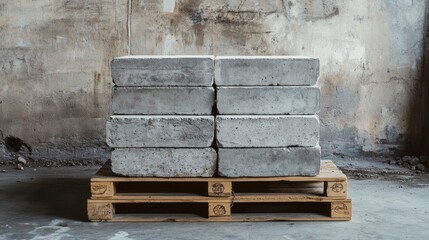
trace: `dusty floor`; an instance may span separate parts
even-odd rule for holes
[[[86,221],[86,199],[89,194],[89,178],[99,167],[27,168],[23,171],[15,170],[10,166],[0,166],[0,239],[126,239],[260,239],[269,240],[280,239],[429,239],[429,174],[416,174],[406,169],[390,165],[374,159],[333,159],[350,177],[350,195],[353,200],[353,220],[349,222],[282,222],[260,223],[123,223],[91,223]]]

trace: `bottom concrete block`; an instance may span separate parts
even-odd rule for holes
[[[112,171],[117,174],[128,176],[155,177],[209,177],[213,176],[216,170],[216,165],[217,155],[215,150],[211,148],[198,148],[193,149],[183,148],[179,149],[171,148],[118,148],[112,151],[111,159],[112,163]]]
[[[318,147],[299,147],[277,148],[220,148],[219,150],[218,171],[219,175],[227,177],[261,177],[284,176],[314,176],[319,174],[320,167],[321,149]]]

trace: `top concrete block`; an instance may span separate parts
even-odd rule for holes
[[[116,58],[111,62],[112,78],[116,86],[212,86],[213,80],[214,56],[126,56]]]
[[[215,57],[215,83],[219,86],[270,86],[274,85],[285,86],[307,86],[316,84],[319,76],[319,58],[280,56],[239,56],[235,57]]]

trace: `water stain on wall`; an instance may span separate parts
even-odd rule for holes
[[[105,119],[109,112],[111,84],[110,73],[110,61],[114,56],[126,54],[128,46],[128,38],[125,26],[127,18],[127,4],[113,1],[85,1],[75,0],[51,1],[47,0],[34,2],[10,2],[3,5],[1,16],[2,27],[0,31],[5,37],[1,43],[1,64],[0,77],[6,80],[1,88],[3,105],[1,109],[0,125],[4,135],[13,136],[32,146],[33,152],[25,153],[20,150],[19,154],[27,154],[29,158],[55,159],[74,158],[77,146],[84,151],[79,156],[94,156],[93,152],[105,157],[104,137]],[[0,144],[0,155],[4,158],[15,157],[5,146]]]
[[[413,104],[412,98],[424,83],[417,83],[420,77],[423,52],[423,35],[426,0],[402,1],[275,0],[271,1],[249,0],[167,0],[93,1],[73,0],[13,1],[0,3],[0,32],[4,37],[0,43],[0,78],[4,80],[0,86],[0,131],[2,135],[0,146],[0,155],[5,158],[11,157],[3,139],[10,136],[20,139],[32,148],[32,156],[36,158],[63,158],[108,156],[104,143],[105,119],[109,115],[112,84],[109,69],[111,59],[115,56],[128,54],[128,47],[132,54],[204,54],[227,55],[305,55],[319,57],[321,61],[321,74],[319,82],[321,89],[321,144],[325,155],[332,153],[360,154],[369,152],[384,153],[394,153],[404,145],[413,122],[409,106]],[[417,134],[421,128],[412,130]],[[424,109],[422,104],[418,109]]]

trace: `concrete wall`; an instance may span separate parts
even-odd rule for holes
[[[104,143],[106,118],[110,114],[111,82],[109,68],[110,60],[115,56],[130,54],[203,54],[226,55],[307,55],[321,58],[321,74],[319,82],[322,90],[321,103],[321,144],[324,157],[332,154],[357,155],[371,152],[389,154],[405,148],[409,135],[409,128],[413,123],[410,110],[417,92],[422,72],[426,0],[274,0],[270,1],[254,0],[157,0],[99,1],[67,0],[12,1],[0,0],[0,7],[0,113],[0,159],[7,160],[19,153],[43,160],[60,159],[107,159],[110,152]]]

